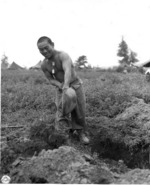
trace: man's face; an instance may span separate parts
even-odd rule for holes
[[[37,44],[39,45],[37,45],[40,52],[45,58],[49,58],[53,55],[54,47],[46,40],[43,41],[39,43]]]

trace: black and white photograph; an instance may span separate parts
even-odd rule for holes
[[[0,183],[9,184],[113,184],[150,184],[150,0],[0,0],[0,47],[1,69],[1,114],[0,137]]]

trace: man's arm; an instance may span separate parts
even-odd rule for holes
[[[48,72],[45,66],[44,61],[43,62],[41,66],[41,68],[45,75],[48,80],[49,80],[50,84],[54,86],[59,88],[60,90],[62,88],[62,84],[58,81],[52,78],[52,76],[49,72],[49,70]]]
[[[62,89],[64,90],[65,89],[69,88],[69,87],[71,80],[71,75],[72,61],[70,57],[65,53],[63,53],[61,57],[63,70],[64,70],[64,84]]]

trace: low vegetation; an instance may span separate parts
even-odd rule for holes
[[[127,109],[132,107],[134,103],[133,102],[138,99],[143,101],[142,105],[149,107],[150,103],[150,84],[146,81],[145,76],[141,73],[133,73],[125,74],[106,70],[100,71],[89,69],[87,71],[81,70],[77,72],[83,81],[86,97],[87,104],[86,109],[86,117],[91,140],[90,148],[93,153],[97,153],[100,158],[107,158],[118,161],[119,160],[123,160],[128,167],[133,168],[137,167],[142,168],[149,168],[149,155],[150,133],[150,121],[146,115],[143,119],[146,126],[146,122],[148,127],[144,126],[140,121],[137,113],[126,119],[118,118],[119,115],[123,115]],[[22,154],[26,154],[26,156],[31,156],[39,152],[44,148],[46,149],[51,148],[47,140],[51,126],[54,121],[54,112],[52,108],[53,103],[55,100],[55,90],[49,83],[41,71],[33,71],[21,70],[19,71],[3,70],[1,77],[2,82],[1,87],[1,108],[2,136],[7,136],[7,145],[2,152],[2,165],[4,172],[9,172],[10,165],[16,158]],[[11,126],[21,126],[21,128],[15,129],[8,127]],[[11,139],[11,145],[8,144]]]

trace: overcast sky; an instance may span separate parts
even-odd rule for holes
[[[55,49],[61,50],[67,52],[71,57],[74,62],[80,55],[86,55],[89,63],[93,66],[107,67],[117,65],[118,63],[117,51],[123,35],[130,49],[131,49],[138,54],[137,58],[144,61],[150,59],[150,0],[0,0],[0,22],[1,26],[0,33],[0,57],[5,53],[9,59],[9,63],[15,61],[18,65],[29,67],[35,65],[39,60],[43,59],[37,48],[36,43],[39,37],[43,36],[47,36],[51,38],[55,44]]]

